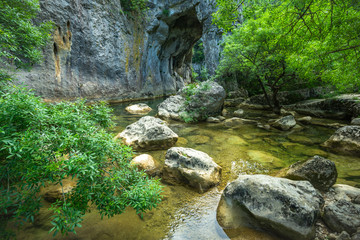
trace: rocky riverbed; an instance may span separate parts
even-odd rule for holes
[[[163,202],[155,209],[145,214],[142,220],[131,208],[122,215],[100,221],[97,211],[87,214],[81,228],[77,230],[78,236],[70,235],[65,239],[189,239],[278,239],[277,237],[266,232],[244,226],[234,229],[222,229],[216,219],[216,213],[221,195],[227,184],[237,179],[240,174],[261,174],[273,176],[277,175],[280,170],[298,161],[306,160],[316,155],[322,156],[335,162],[338,174],[337,183],[360,187],[360,162],[358,157],[335,154],[320,146],[334,133],[335,129],[312,125],[303,125],[299,128],[295,127],[286,131],[273,128],[268,129],[260,128],[258,124],[249,124],[243,121],[227,125],[222,122],[189,124],[168,120],[167,126],[178,135],[178,140],[174,146],[190,148],[207,153],[222,169],[220,184],[201,194],[189,186],[176,183],[164,184]],[[52,214],[42,210],[35,225],[27,225],[17,233],[20,239],[53,239],[47,232],[51,227],[46,218]],[[118,125],[113,131],[114,136],[123,131],[129,125],[139,120],[144,115],[134,115],[126,112],[125,109],[129,104],[112,105]],[[270,112],[245,109],[241,118],[258,122],[265,126],[273,116]],[[146,153],[152,156],[157,165],[161,168],[165,163],[167,149],[151,151],[138,150],[135,155],[140,155]],[[145,102],[154,110],[156,106],[164,100],[162,99]],[[238,110],[229,108],[227,119],[231,119],[233,111]],[[312,121],[327,122],[321,119],[312,118]],[[157,111],[151,111],[149,115],[154,116]],[[330,125],[334,121],[326,120]]]

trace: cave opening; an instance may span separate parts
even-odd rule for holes
[[[162,46],[160,58],[163,77],[172,77],[175,81],[177,90],[186,84],[192,81],[192,69],[193,47],[201,38],[203,34],[203,24],[199,21],[195,7],[185,12],[180,16],[170,16],[162,20],[168,25],[168,35]]]

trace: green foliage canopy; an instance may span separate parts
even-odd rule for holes
[[[30,66],[42,60],[42,56],[41,47],[44,47],[50,37],[50,29],[52,28],[52,24],[48,22],[36,25],[32,22],[40,10],[38,0],[0,0],[0,64],[4,65],[10,63],[22,68]]]
[[[321,80],[334,84],[341,89],[359,87],[360,81],[359,51],[360,47],[360,3],[353,0],[293,0],[273,1],[263,0],[241,1],[237,0],[223,1],[217,1],[219,10],[214,15],[214,22],[226,32],[231,30],[238,38],[230,36],[225,40],[225,49],[228,48],[223,57],[221,74],[225,74],[224,69],[236,68],[236,61],[231,61],[229,54],[230,44],[233,51],[235,47],[233,43],[239,43],[238,47],[243,48],[243,44],[251,45],[266,44],[260,36],[264,34],[271,36],[271,45],[282,51],[282,56],[288,69],[292,71],[302,79],[311,82]],[[254,44],[245,43],[241,34],[256,34]],[[277,51],[273,53],[266,51],[264,46],[264,52],[275,59],[279,56]],[[250,25],[260,27],[260,30],[249,31]],[[254,74],[253,69],[246,69]],[[250,49],[242,49],[246,52]]]

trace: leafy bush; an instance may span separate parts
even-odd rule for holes
[[[197,98],[196,96],[210,89],[211,85],[207,82],[196,82],[194,83],[188,84],[187,86],[182,89],[182,95],[185,99],[184,109],[180,115],[181,119],[185,122],[187,123],[192,122],[196,122],[200,120],[203,120],[203,118],[207,118],[206,114],[204,114],[207,110],[203,107],[199,107],[195,108],[191,105],[197,105],[200,98]]]
[[[91,204],[96,207],[102,217],[120,214],[129,206],[135,209],[138,214],[157,206],[160,200],[161,188],[157,180],[150,180],[144,172],[140,172],[128,162],[132,156],[131,148],[123,145],[115,140],[105,129],[113,125],[110,116],[111,110],[103,103],[88,105],[82,100],[73,103],[65,102],[52,105],[44,103],[41,99],[25,88],[8,86],[1,92],[0,103],[0,166],[0,215],[8,215],[17,220],[33,221],[41,206],[40,190],[48,184],[61,184],[66,179],[72,178],[76,181],[76,185],[68,195],[63,194],[63,199],[53,203],[50,209],[54,214],[52,221],[54,235],[59,232],[63,234],[74,232],[76,227],[81,227],[82,218]]]
[[[38,0],[0,0],[0,63],[2,64],[9,63],[14,64],[18,67],[28,67],[42,60],[42,56],[41,47],[45,46],[50,37],[49,33],[53,26],[51,22],[47,22],[37,25],[33,24],[32,18],[35,18],[40,9]]]

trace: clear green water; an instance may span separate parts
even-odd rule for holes
[[[177,146],[190,147],[207,153],[223,168],[221,184],[204,194],[200,194],[184,186],[176,186],[164,185],[164,200],[156,209],[144,215],[144,219],[140,219],[131,209],[119,216],[109,219],[101,220],[96,211],[87,214],[81,228],[77,230],[77,235],[70,235],[64,239],[194,239],[276,239],[276,238],[260,232],[245,228],[234,231],[224,230],[216,223],[216,209],[222,191],[226,185],[240,174],[245,173],[260,173],[272,175],[276,175],[279,170],[299,160],[304,160],[315,155],[320,155],[328,158],[336,163],[339,177],[337,183],[343,183],[355,186],[360,186],[360,159],[328,153],[319,147],[335,130],[321,127],[307,126],[302,129],[286,132],[275,130],[266,131],[253,125],[243,125],[231,128],[225,127],[222,123],[218,124],[201,123],[197,124],[188,124],[170,121],[168,126],[180,136]],[[18,231],[18,239],[53,239],[47,232],[51,227],[47,221],[48,213],[42,209],[37,225],[26,225],[24,229]],[[113,134],[120,132],[128,125],[136,121],[142,116],[128,114],[124,109],[128,104],[113,105],[117,126]],[[268,112],[247,110],[248,118],[257,119],[265,124],[269,119]],[[166,150],[146,152],[154,157],[161,166],[164,162]],[[163,99],[145,102],[154,109]],[[153,110],[149,115],[155,115],[157,111]]]

